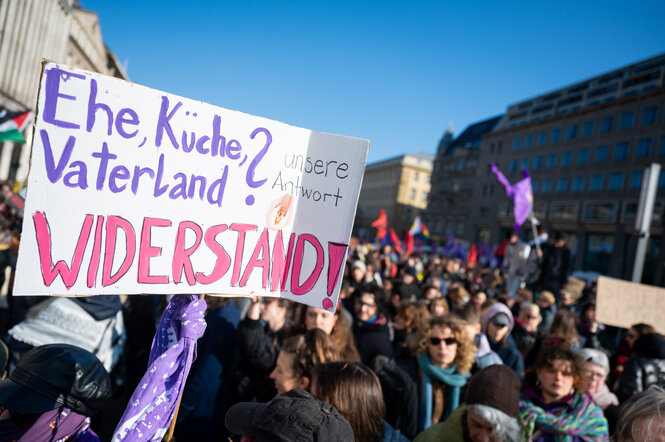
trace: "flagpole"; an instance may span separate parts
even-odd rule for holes
[[[535,220],[535,215],[534,217],[533,212],[531,212],[529,216],[530,222],[531,222],[532,230],[534,238],[534,244],[535,244],[538,256],[540,256],[542,252],[538,241],[538,237]]]
[[[178,399],[178,403],[174,415],[167,432],[161,441],[168,442],[173,442],[173,436],[180,406],[182,398],[182,393]],[[203,300],[205,296],[204,294],[199,295],[199,299]],[[183,391],[184,394],[184,388]]]

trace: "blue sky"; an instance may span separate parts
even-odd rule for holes
[[[370,139],[369,163],[410,152],[434,152],[450,120],[457,135],[466,125],[504,112],[507,105],[665,51],[665,1],[448,2],[444,1],[228,1],[178,1],[80,0],[82,7],[98,12],[104,40],[121,62],[128,62],[128,74],[134,82],[182,96],[316,130]]]

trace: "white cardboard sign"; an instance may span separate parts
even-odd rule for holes
[[[214,293],[230,295],[280,296],[328,310],[336,306],[346,252],[369,148],[369,141],[317,132],[183,98],[117,79],[45,61],[42,66],[25,213],[14,291],[18,295],[60,295]]]

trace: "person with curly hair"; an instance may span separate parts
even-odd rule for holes
[[[450,315],[430,318],[418,331],[411,343],[411,349],[418,362],[420,390],[419,431],[423,431],[432,425],[444,420],[459,406],[461,388],[466,384],[470,369],[473,364],[476,349],[471,340],[462,321]]]
[[[603,415],[603,411],[593,401],[589,395],[582,393],[584,386],[583,371],[585,362],[571,350],[560,345],[545,348],[536,361],[535,367],[527,374],[520,404],[521,416],[526,428],[526,440],[538,442],[557,441],[607,441],[609,437],[607,421]]]

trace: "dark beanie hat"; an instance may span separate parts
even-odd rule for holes
[[[520,382],[513,370],[504,365],[493,365],[483,369],[472,376],[466,391],[465,402],[467,406],[476,404],[488,406],[500,411],[511,417],[519,418],[519,406]]]

